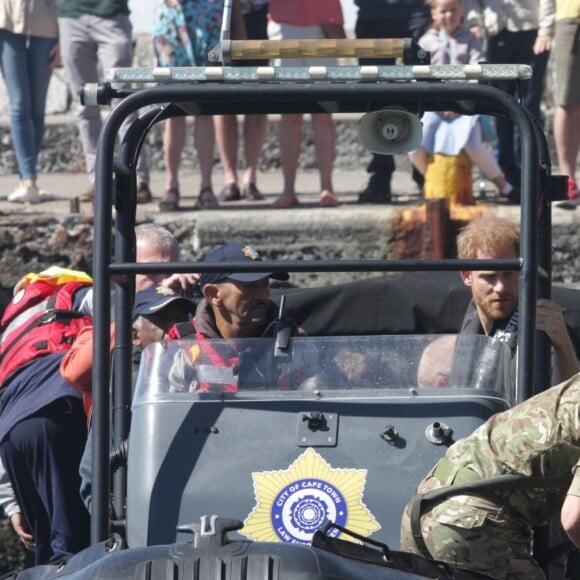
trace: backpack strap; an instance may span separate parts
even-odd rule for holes
[[[412,535],[421,553],[427,557],[432,557],[426,545],[421,531],[420,520],[422,515],[432,509],[436,504],[458,495],[483,495],[500,491],[536,489],[559,486],[570,482],[572,476],[569,474],[562,476],[546,478],[538,477],[529,477],[518,474],[505,474],[464,483],[453,484],[437,489],[422,494],[416,493],[412,498],[409,506]],[[450,462],[445,457],[441,462]]]
[[[8,354],[14,346],[18,344],[22,337],[26,335],[39,326],[57,321],[66,321],[78,318],[82,318],[86,315],[76,311],[65,309],[56,309],[55,306],[58,296],[58,290],[45,301],[35,307],[46,311],[40,316],[33,317],[28,324],[19,329],[18,333],[11,337],[11,341],[4,346],[0,359],[0,363]]]
[[[2,333],[0,337],[0,388],[4,387],[11,378],[39,356],[68,349],[82,326],[90,322],[90,317],[73,309],[75,292],[90,285],[86,282],[72,281],[56,287],[42,281],[24,287],[6,309],[2,319]]]

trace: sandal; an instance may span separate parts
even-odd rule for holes
[[[148,184],[144,182],[139,182],[136,195],[137,203],[142,204],[150,203],[154,200]]]
[[[179,210],[179,199],[180,193],[178,188],[174,187],[166,190],[165,194],[165,198],[159,203],[159,211],[164,212],[170,212]]]
[[[286,209],[295,207],[299,205],[299,200],[295,194],[282,194],[274,201],[273,206],[275,208],[279,208]]]
[[[253,182],[243,185],[243,195],[246,200],[251,201],[259,201],[264,199],[264,196],[259,190]]]
[[[320,195],[320,207],[336,207],[340,205],[340,201],[338,199],[334,194],[334,193],[328,190],[323,190]]]
[[[219,204],[215,196],[211,187],[208,186],[201,189],[199,195],[196,205],[196,209],[215,209],[219,207]]]
[[[226,202],[237,201],[241,199],[241,195],[239,187],[234,183],[229,183],[223,188],[218,197],[219,201]]]

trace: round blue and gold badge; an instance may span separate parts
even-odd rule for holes
[[[314,533],[327,521],[331,521],[356,533],[367,536],[381,528],[362,500],[366,481],[367,469],[334,469],[315,451],[309,447],[287,470],[257,472],[252,474],[256,499],[256,506],[246,520],[240,533],[255,541],[279,541],[293,543],[310,544]],[[333,529],[330,534],[337,538],[340,534],[339,530]]]

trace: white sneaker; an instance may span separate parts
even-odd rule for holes
[[[21,182],[18,187],[10,194],[9,194],[7,199],[11,202],[24,203],[38,203],[40,200],[40,196],[38,188],[34,186],[28,186]]]

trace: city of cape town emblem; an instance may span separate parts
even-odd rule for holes
[[[269,542],[276,541],[295,543],[310,544],[313,534],[327,521],[331,521],[356,533],[367,536],[380,529],[380,526],[363,501],[367,473],[366,469],[333,468],[313,449],[309,448],[296,459],[288,469],[252,473],[256,502],[256,506],[244,522],[244,526],[240,533],[252,540]],[[340,532],[334,528],[329,535],[335,537],[340,536]],[[343,539],[351,539],[346,534]]]

